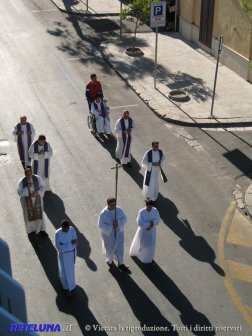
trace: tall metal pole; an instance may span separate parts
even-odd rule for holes
[[[120,2],[120,41],[122,38],[122,0]]]
[[[119,166],[117,162],[116,165],[116,166],[111,168],[111,169],[115,169],[115,195],[116,205],[117,207],[117,199],[118,183],[118,168],[120,168],[123,166]],[[115,217],[114,221],[116,221],[116,207],[115,209]],[[116,230],[115,228],[114,232],[115,238],[116,236]]]
[[[157,54],[158,38],[158,27],[156,27],[156,35],[155,50],[155,57],[154,72],[154,87],[156,90],[156,85],[157,69]]]
[[[222,50],[223,38],[223,33],[219,38],[218,52],[217,57],[216,67],[214,83],[213,93],[212,97],[211,112],[211,117],[213,117],[213,111],[215,95],[216,86],[218,70],[219,62],[219,57]]]
[[[88,2],[86,2],[87,12],[89,9],[89,0],[85,0]]]

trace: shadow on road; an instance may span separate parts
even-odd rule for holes
[[[171,323],[163,316],[159,310],[144,292],[136,283],[131,277],[119,272],[115,267],[109,270],[111,274],[117,282],[130,307],[132,311],[136,317],[139,321],[142,329],[142,334],[145,335],[161,334],[170,335],[178,335],[177,331],[172,331]],[[154,326],[161,327],[168,327],[169,331],[151,331],[147,329]],[[130,331],[127,333],[130,334]]]
[[[95,263],[90,259],[91,249],[89,241],[86,238],[79,230],[70,219],[65,212],[64,204],[61,198],[56,194],[51,192],[47,192],[44,197],[44,210],[48,218],[56,229],[60,228],[60,223],[63,218],[67,219],[72,227],[76,230],[78,242],[77,253],[78,257],[84,259],[87,265],[92,271],[96,271],[97,267]]]
[[[167,299],[180,313],[180,317],[183,324],[189,328],[191,326],[192,331],[194,335],[215,335],[215,332],[209,321],[206,316],[199,312],[195,310],[190,302],[171,279],[166,275],[161,268],[157,264],[154,268],[148,265],[142,263],[136,258],[134,257],[132,258],[139,267],[143,272],[156,287]],[[200,331],[200,327],[201,327],[203,331]]]
[[[66,297],[60,283],[58,276],[57,253],[55,248],[50,239],[40,238],[35,235],[30,241],[35,251],[42,266],[47,277],[54,289],[57,295],[56,300],[56,304],[59,311],[73,316],[77,321],[81,330],[83,335],[86,335],[85,325],[94,325],[99,326],[98,322],[95,318],[93,314],[88,307],[88,298],[85,292],[81,287],[77,286],[72,297]],[[92,335],[101,335],[106,336],[107,334],[103,331],[99,331],[92,330]],[[73,334],[77,334],[74,331],[73,329]]]
[[[215,263],[216,256],[214,251],[207,242],[202,236],[197,236],[194,232],[190,224],[187,219],[181,221],[178,217],[178,210],[175,204],[167,198],[165,198],[160,194],[159,194],[157,207],[159,211],[161,218],[165,225],[171,229],[181,240],[179,242],[180,246],[188,253],[194,258],[202,262],[209,263],[216,272],[221,276],[225,276],[225,273],[222,268]]]

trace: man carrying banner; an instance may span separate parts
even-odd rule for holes
[[[20,196],[20,200],[23,211],[24,218],[26,229],[28,235],[34,232],[44,237],[49,237],[45,230],[45,224],[43,216],[43,198],[45,190],[45,184],[41,177],[32,174],[32,170],[29,168],[25,168],[25,176],[19,181],[17,189],[18,195]]]
[[[132,134],[134,134],[135,129],[135,125],[133,119],[129,117],[129,112],[130,111],[126,110],[123,113],[123,117],[119,119],[116,123],[115,127],[115,131],[117,135],[117,145],[115,155],[118,160],[122,165],[126,165],[131,168],[131,150],[132,138]]]
[[[144,178],[143,187],[143,193],[145,200],[149,199],[153,201],[157,201],[159,190],[159,186],[160,174],[164,182],[167,182],[167,179],[164,173],[162,168],[162,164],[165,158],[163,151],[159,149],[159,141],[152,141],[152,149],[148,150],[144,155],[142,162],[142,167],[146,169]]]

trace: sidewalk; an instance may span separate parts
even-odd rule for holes
[[[68,13],[72,13],[88,15],[109,15],[107,16],[119,15],[120,11],[120,1],[118,0],[51,0],[60,10]]]
[[[104,58],[152,110],[157,116],[171,123],[189,126],[216,128],[229,127],[232,131],[236,127],[252,127],[252,85],[240,77],[235,73],[220,63],[219,67],[213,113],[214,117],[210,116],[216,63],[216,59],[208,54],[186,39],[179,33],[158,33],[157,80],[157,86],[154,90],[154,73],[155,33],[137,33],[137,46],[143,51],[144,55],[140,57],[132,57],[125,54],[125,49],[131,46],[132,35],[123,33],[123,40],[115,39],[101,43],[101,52]],[[69,13],[83,14],[89,16],[107,16],[118,15],[120,11],[120,0],[51,0],[60,10]],[[175,89],[183,90],[189,95],[190,100],[186,102],[176,102],[169,99],[169,92]],[[245,193],[245,202],[252,218],[252,184]],[[89,6],[87,12],[87,1]]]
[[[252,85],[220,63],[219,67],[213,113],[211,117],[212,94],[216,64],[216,59],[208,54],[186,39],[180,33],[158,33],[157,79],[157,85],[154,89],[154,73],[155,33],[137,33],[137,47],[140,47],[144,54],[142,57],[132,57],[125,54],[125,49],[131,46],[132,34],[123,34],[123,40],[115,39],[101,43],[101,51],[104,58],[153,111],[157,115],[167,121],[177,124],[188,126],[215,127],[243,127],[252,126]],[[75,13],[89,15],[118,15],[120,8],[120,0],[108,0],[104,1],[92,0],[51,0],[60,10],[70,13]],[[184,90],[188,95],[190,100],[186,102],[179,102],[169,99],[170,90]],[[86,10],[88,1],[89,11]]]

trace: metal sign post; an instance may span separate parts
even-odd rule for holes
[[[215,95],[216,86],[217,78],[218,69],[219,61],[219,57],[222,50],[223,38],[223,33],[219,38],[218,52],[217,56],[216,69],[215,74],[214,85],[212,99],[211,109],[211,113],[210,117],[213,117],[213,111]]]
[[[87,0],[86,4],[87,10],[88,12],[89,6],[89,2],[88,4],[89,0]]]
[[[156,88],[157,66],[157,55],[158,35],[158,27],[162,27],[166,25],[166,3],[167,2],[163,1],[161,2],[151,2],[151,3],[150,24],[151,28],[156,28],[156,34],[155,53],[154,72],[154,88]]]
[[[122,0],[120,0],[120,39],[122,39]]]

